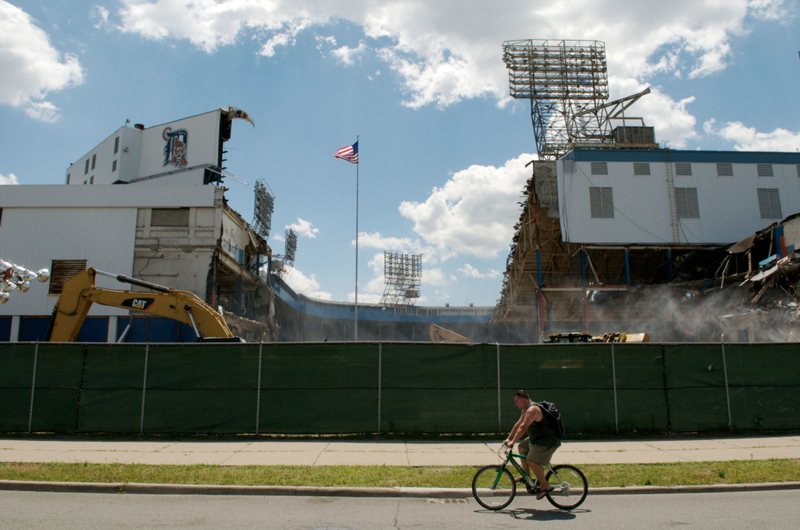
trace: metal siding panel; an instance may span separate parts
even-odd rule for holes
[[[688,215],[687,203],[686,194],[686,188],[675,188],[675,197],[677,209],[677,218],[686,218]]]
[[[591,162],[591,175],[608,175],[608,167],[606,162]]]
[[[602,196],[600,188],[596,187],[589,188],[590,206],[590,210],[591,218],[603,218],[602,201]]]
[[[675,162],[675,172],[676,176],[692,176],[692,164],[685,162]]]
[[[696,188],[687,188],[687,212],[689,218],[693,218],[700,219],[698,196]]]
[[[760,188],[757,190],[758,198],[758,203],[759,207],[760,215],[762,219],[771,219],[771,214],[769,200],[769,190]]]
[[[780,202],[779,191],[778,189],[769,189],[769,198],[771,217],[774,219],[783,219]]]
[[[603,218],[614,218],[613,194],[611,187],[601,187],[602,197],[602,202]]]
[[[728,163],[716,163],[717,172],[717,176],[730,177],[734,176],[732,164]]]

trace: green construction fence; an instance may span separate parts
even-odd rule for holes
[[[794,343],[746,344],[580,344],[530,345],[402,343],[304,343],[201,344],[96,344],[0,343],[0,432],[110,433],[127,434],[224,434],[471,433],[506,433],[520,415],[511,396],[519,389],[527,390],[534,400],[554,401],[561,413],[568,433],[595,433],[800,430],[800,348]]]

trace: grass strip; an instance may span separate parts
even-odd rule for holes
[[[438,467],[360,466],[238,466],[202,465],[177,466],[169,465],[65,463],[0,463],[0,479],[24,481],[127,483],[195,484],[218,485],[268,485],[334,487],[418,487],[469,488],[477,466]],[[773,459],[769,460],[692,463],[590,465],[579,466],[587,477],[590,487],[609,487],[698,485],[800,481],[800,459]]]

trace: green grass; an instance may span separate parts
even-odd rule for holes
[[[340,487],[426,487],[469,488],[476,468],[468,466],[448,467],[342,466],[231,466],[202,465],[180,466],[129,464],[52,463],[0,463],[0,480],[70,482],[193,484],[224,485],[262,485]],[[653,464],[585,465],[579,467],[587,477],[590,487],[627,487],[644,485],[665,486],[783,482],[800,480],[800,459],[775,459],[770,460],[693,463]]]

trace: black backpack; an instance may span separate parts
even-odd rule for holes
[[[563,438],[565,431],[561,416],[554,403],[543,401],[535,404],[542,410],[544,418],[546,418],[549,425],[555,432],[558,438]]]

